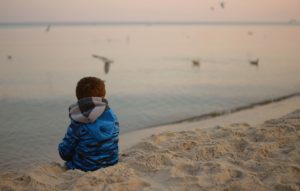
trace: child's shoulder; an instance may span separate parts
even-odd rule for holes
[[[100,121],[101,119],[108,120],[116,120],[117,118],[115,113],[111,108],[107,108],[104,113],[100,116],[99,117]]]

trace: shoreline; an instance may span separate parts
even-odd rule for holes
[[[248,123],[252,125],[258,125],[263,123],[264,121],[280,117],[300,108],[300,93],[294,93],[289,95],[288,95],[277,98],[262,101],[251,104],[244,106],[238,107],[234,109],[217,112],[213,112],[209,114],[205,114],[197,117],[194,117],[179,121],[170,123],[130,132],[126,133],[120,135],[120,150],[121,152],[136,144],[144,138],[151,136],[152,134],[159,133],[167,131],[173,131],[192,130],[199,126],[203,128],[207,128],[219,125],[226,125],[234,123]],[[214,116],[210,115],[213,113],[218,113]],[[278,108],[278,110],[274,111],[274,108]]]
[[[137,131],[141,131],[147,129],[155,128],[157,127],[171,125],[178,124],[186,122],[194,122],[206,120],[218,117],[232,114],[241,111],[246,110],[250,110],[255,107],[260,106],[262,106],[279,102],[288,99],[298,96],[300,96],[300,92],[295,92],[297,93],[293,93],[275,98],[267,99],[260,101],[240,106],[234,108],[221,110],[219,111],[215,111],[198,115],[179,120],[177,120],[170,122],[160,124],[152,126],[150,126],[144,129],[137,130]],[[125,134],[135,132],[135,130],[127,132],[123,133]]]
[[[205,114],[198,116],[193,117],[183,120],[175,122],[174,123],[190,122],[204,120],[213,118],[226,115],[229,115],[240,111],[247,110],[251,109],[258,106],[262,106],[279,102],[293,97],[300,96],[300,93],[298,92],[296,93],[290,94],[288,95],[275,98],[269,99],[264,100],[248,104],[248,105],[241,106],[234,108],[226,110],[218,111]]]

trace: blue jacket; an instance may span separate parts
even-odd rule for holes
[[[91,171],[116,164],[118,161],[118,147],[119,125],[117,118],[113,111],[109,108],[106,100],[102,98],[94,98],[85,98],[70,106],[70,113],[71,123],[68,128],[66,134],[58,148],[61,158],[66,161],[66,166],[70,169],[80,169],[84,171]]]

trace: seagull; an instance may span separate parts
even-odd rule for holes
[[[248,31],[248,33],[247,33],[249,36],[253,36],[253,32],[252,31]]]
[[[130,36],[126,36],[126,43],[129,44],[130,42]]]
[[[250,60],[249,63],[254,66],[258,66],[259,64],[259,59],[258,58],[255,60]]]
[[[97,59],[99,59],[104,62],[104,70],[105,74],[108,74],[109,73],[110,65],[111,64],[113,63],[113,60],[111,60],[105,57],[94,54],[91,56]]]
[[[219,2],[221,7],[224,9],[225,7],[225,1],[221,0]]]
[[[192,66],[195,67],[200,67],[200,61],[198,60],[192,60]]]
[[[50,26],[49,24],[45,30],[47,32],[49,32],[51,28],[51,24]]]

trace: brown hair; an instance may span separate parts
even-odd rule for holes
[[[78,100],[87,97],[104,97],[106,93],[104,81],[96,77],[84,77],[78,81],[76,88],[76,96]]]

